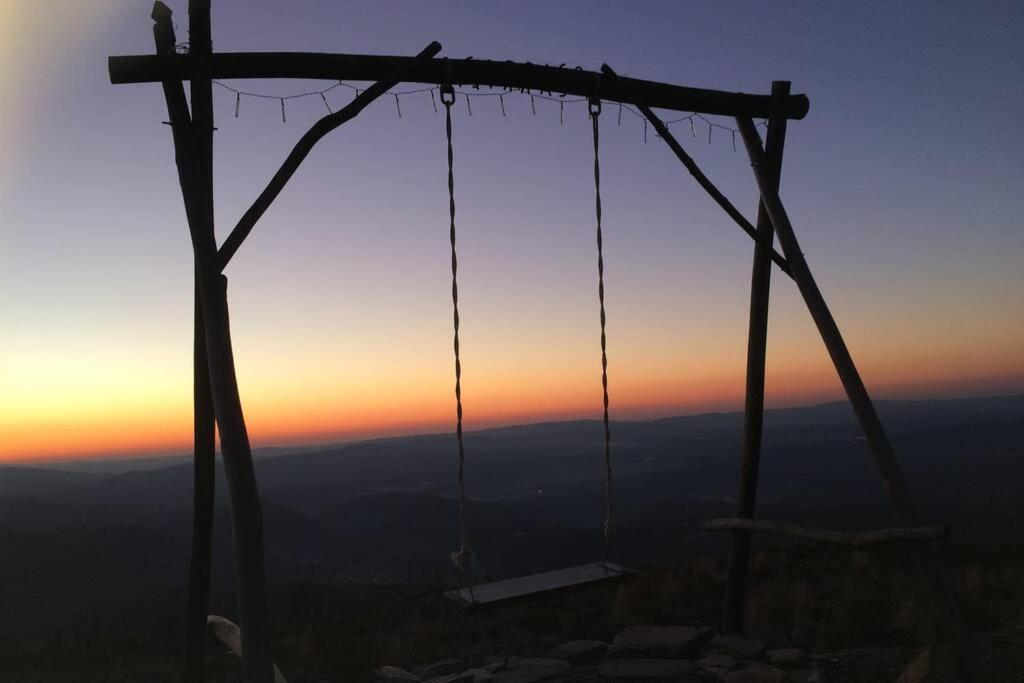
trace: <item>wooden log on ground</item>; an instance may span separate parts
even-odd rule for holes
[[[452,83],[590,97],[595,95],[595,85],[600,82],[600,96],[604,101],[637,104],[628,93],[633,93],[649,106],[662,109],[726,116],[770,117],[773,107],[771,96],[687,87],[633,78],[622,78],[618,84],[610,83],[598,72],[517,62],[468,59],[433,59],[409,69],[402,82],[433,84],[445,83],[449,67]],[[209,61],[213,79],[289,78],[355,81],[378,81],[409,63],[410,57],[339,54],[277,52],[215,53]],[[133,55],[108,57],[108,67],[111,84],[155,82],[166,80],[188,80],[192,76],[191,55]],[[788,118],[801,120],[809,110],[808,96],[800,94],[786,98],[783,114]]]
[[[702,527],[709,531],[738,531],[767,533],[787,536],[817,542],[854,546],[859,547],[899,542],[932,541],[944,539],[949,536],[949,529],[944,525],[931,525],[912,527],[901,527],[863,532],[850,532],[806,527],[788,523],[742,518],[707,519]]]

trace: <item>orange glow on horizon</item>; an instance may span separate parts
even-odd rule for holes
[[[449,432],[453,427],[453,401],[448,395],[448,386],[436,391],[387,396],[343,395],[343,390],[270,400],[265,393],[242,391],[252,446],[321,444],[418,433]],[[18,422],[7,419],[0,424],[6,436],[0,451],[0,462],[25,463],[36,460],[178,454],[191,452],[191,405],[187,399],[155,405],[84,412],[75,418],[22,415]],[[612,385],[612,415],[614,420],[645,419],[692,413],[742,410],[744,374],[739,366],[727,375],[715,373],[681,382],[672,377],[664,381],[631,381],[625,377]],[[595,383],[580,382],[530,392],[514,382],[507,382],[505,391],[498,382],[485,391],[466,392],[466,430],[543,421],[599,418],[599,392]],[[955,395],[1012,393],[1024,389],[1024,372],[1011,376],[999,372],[973,378],[938,373],[877,383],[872,387],[877,398],[912,398]],[[843,392],[830,366],[823,364],[812,367],[769,370],[766,380],[768,407],[800,405],[843,399]]]

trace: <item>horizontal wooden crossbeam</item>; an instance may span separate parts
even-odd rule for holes
[[[703,527],[707,531],[733,531],[762,532],[793,537],[811,541],[856,546],[866,546],[897,542],[918,541],[934,541],[949,537],[949,529],[944,525],[936,525],[892,528],[865,532],[851,532],[813,528],[780,522],[740,518],[727,518],[706,520]]]
[[[652,108],[737,117],[767,118],[773,113],[771,96],[686,87],[645,80],[622,77],[617,85],[597,72],[516,62],[467,59],[434,59],[408,69],[403,81],[430,84],[449,82],[455,84],[531,90],[585,97],[598,96],[605,101],[635,104],[629,92]],[[407,64],[410,57],[292,52],[214,53],[209,60],[213,79],[283,78],[358,81],[379,81]],[[115,84],[189,80],[191,73],[191,56],[185,55],[137,55],[108,57],[110,81]],[[806,95],[789,95],[779,113],[790,119],[803,119],[809,111],[809,101]]]

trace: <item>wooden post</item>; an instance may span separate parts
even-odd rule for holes
[[[760,138],[750,118],[736,118],[754,172],[763,205],[774,227],[798,288],[820,333],[867,440],[900,523],[906,526],[918,526],[920,522],[903,474],[870,398],[836,323],[812,275],[775,187],[776,178],[762,149]]]
[[[227,281],[216,269],[216,248],[214,232],[212,154],[213,120],[210,62],[212,48],[209,0],[189,0],[189,34],[192,71],[191,75],[194,193],[199,231],[196,254],[208,357],[211,389],[231,503],[234,547],[234,563],[243,653],[242,660],[243,679],[249,683],[272,683],[274,679],[261,507],[250,447],[236,380],[228,320]]]
[[[763,203],[759,202],[757,213],[757,231],[760,239],[755,245],[751,281],[744,423],[737,497],[737,518],[753,518],[755,508],[763,425],[766,350],[771,269],[770,248],[774,238],[774,230]],[[751,537],[748,531],[737,531],[733,533],[728,562],[726,594],[724,607],[723,628],[726,632],[741,632],[744,626],[745,602]],[[778,190],[780,179],[787,120],[784,116],[774,115],[769,119],[765,157],[773,177],[773,187]],[[777,81],[772,83],[772,96],[780,104],[789,95],[790,83],[786,81]]]
[[[210,382],[198,271],[195,275],[193,360],[194,458],[192,543],[184,620],[182,676],[185,683],[202,683],[204,675],[205,646],[210,579],[215,485],[215,419]],[[191,168],[191,120],[181,82],[166,81],[163,85],[175,147],[179,170]],[[157,54],[174,53],[176,41],[170,9],[161,2],[155,2],[153,10],[155,47]],[[192,174],[186,172],[179,175],[193,247],[197,246],[198,228]]]
[[[209,359],[210,379],[225,471],[231,501],[234,547],[234,563],[243,649],[242,666],[244,680],[248,683],[271,683],[273,679],[273,663],[266,582],[261,505],[248,437],[237,386],[230,335],[227,296],[227,278],[217,272],[213,264],[201,269],[200,285]]]
[[[193,518],[192,544],[185,620],[183,676],[186,683],[201,683],[204,679],[203,665],[205,658],[206,632],[210,581],[215,483],[215,419],[211,390],[201,298],[197,280],[195,295],[194,322],[194,445]]]

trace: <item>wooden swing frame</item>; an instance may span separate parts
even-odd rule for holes
[[[210,569],[214,474],[214,429],[219,432],[232,512],[235,570],[240,621],[243,676],[250,683],[271,683],[274,679],[260,501],[236,378],[230,335],[225,267],[317,141],[358,114],[370,103],[400,82],[465,84],[582,96],[636,107],[706,192],[754,241],[747,357],[745,413],[735,525],[724,524],[732,533],[723,624],[726,631],[742,630],[751,532],[763,529],[742,522],[753,519],[761,448],[768,307],[772,263],[794,280],[825,344],[881,474],[902,529],[921,526],[907,484],[871,400],[837,326],[805,260],[778,192],[787,121],[802,119],[810,109],[807,96],[790,94],[790,82],[774,81],[769,96],[685,87],[619,76],[605,64],[600,72],[504,61],[435,58],[442,48],[436,41],[413,57],[304,53],[213,53],[209,0],[189,0],[189,50],[179,55],[169,8],[158,0],[153,8],[155,55],[110,56],[108,66],[111,84],[162,83],[166,103],[180,185],[193,246],[195,269],[194,372],[194,460],[193,541],[185,624],[184,681],[202,681]],[[212,141],[214,129],[212,80],[250,78],[320,79],[373,82],[342,109],[318,120],[301,139],[219,248],[214,235]],[[760,196],[755,224],[748,221],[701,171],[651,108],[734,117],[753,169]],[[754,117],[767,119],[767,138],[764,147],[753,123]],[[190,81],[191,112],[182,82]],[[937,582],[933,562],[927,575]],[[772,246],[777,234],[782,254]],[[954,630],[947,613],[944,623]]]

